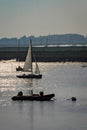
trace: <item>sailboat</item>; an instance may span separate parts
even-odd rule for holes
[[[32,43],[30,39],[30,43],[28,51],[25,62],[24,66],[22,71],[27,72],[29,72],[29,74],[25,74],[25,73],[21,75],[17,75],[18,78],[42,78],[42,74],[40,74],[39,66],[38,65],[36,61],[36,58],[35,60],[35,64],[36,68],[35,69],[35,74],[33,71],[32,58]]]

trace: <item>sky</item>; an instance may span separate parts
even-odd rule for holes
[[[77,34],[81,34],[85,36],[87,36],[87,0],[0,0],[0,38],[4,38],[5,37],[9,38],[14,37],[19,37],[17,38],[24,36],[24,35],[28,37],[29,36],[33,35],[37,37],[38,36],[43,36],[55,34],[67,34],[72,33]]]

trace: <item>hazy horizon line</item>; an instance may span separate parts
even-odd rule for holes
[[[85,37],[87,37],[87,35],[86,34],[76,33],[57,33],[59,34],[55,33],[53,34],[41,35],[32,35],[34,34],[30,35],[24,35],[17,37],[19,36],[10,36],[12,37],[6,36],[0,37],[0,39],[9,38],[7,39],[15,38],[19,39],[25,36],[27,39],[27,37],[31,37],[34,36],[35,38],[40,37],[46,36],[57,35],[81,35]]]

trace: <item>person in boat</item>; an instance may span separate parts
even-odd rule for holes
[[[22,67],[18,66],[19,69]]]
[[[18,68],[18,69],[22,69],[19,65]]]
[[[44,92],[42,91],[39,92],[41,97],[42,96],[44,95]]]
[[[17,96],[23,96],[23,92],[21,91],[19,92],[18,92]]]
[[[16,69],[16,71],[22,71],[24,69],[22,67],[18,66]]]

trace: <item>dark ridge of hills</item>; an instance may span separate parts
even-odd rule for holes
[[[84,36],[79,34],[62,34],[60,35],[56,34],[56,35],[40,36],[39,37],[31,36],[28,37],[24,36],[18,39],[16,38],[4,38],[0,39],[0,47],[15,47],[22,46],[27,47],[29,44],[30,39],[32,39],[32,44],[36,46],[39,45],[46,45],[44,46],[51,45],[87,45],[87,37]]]

